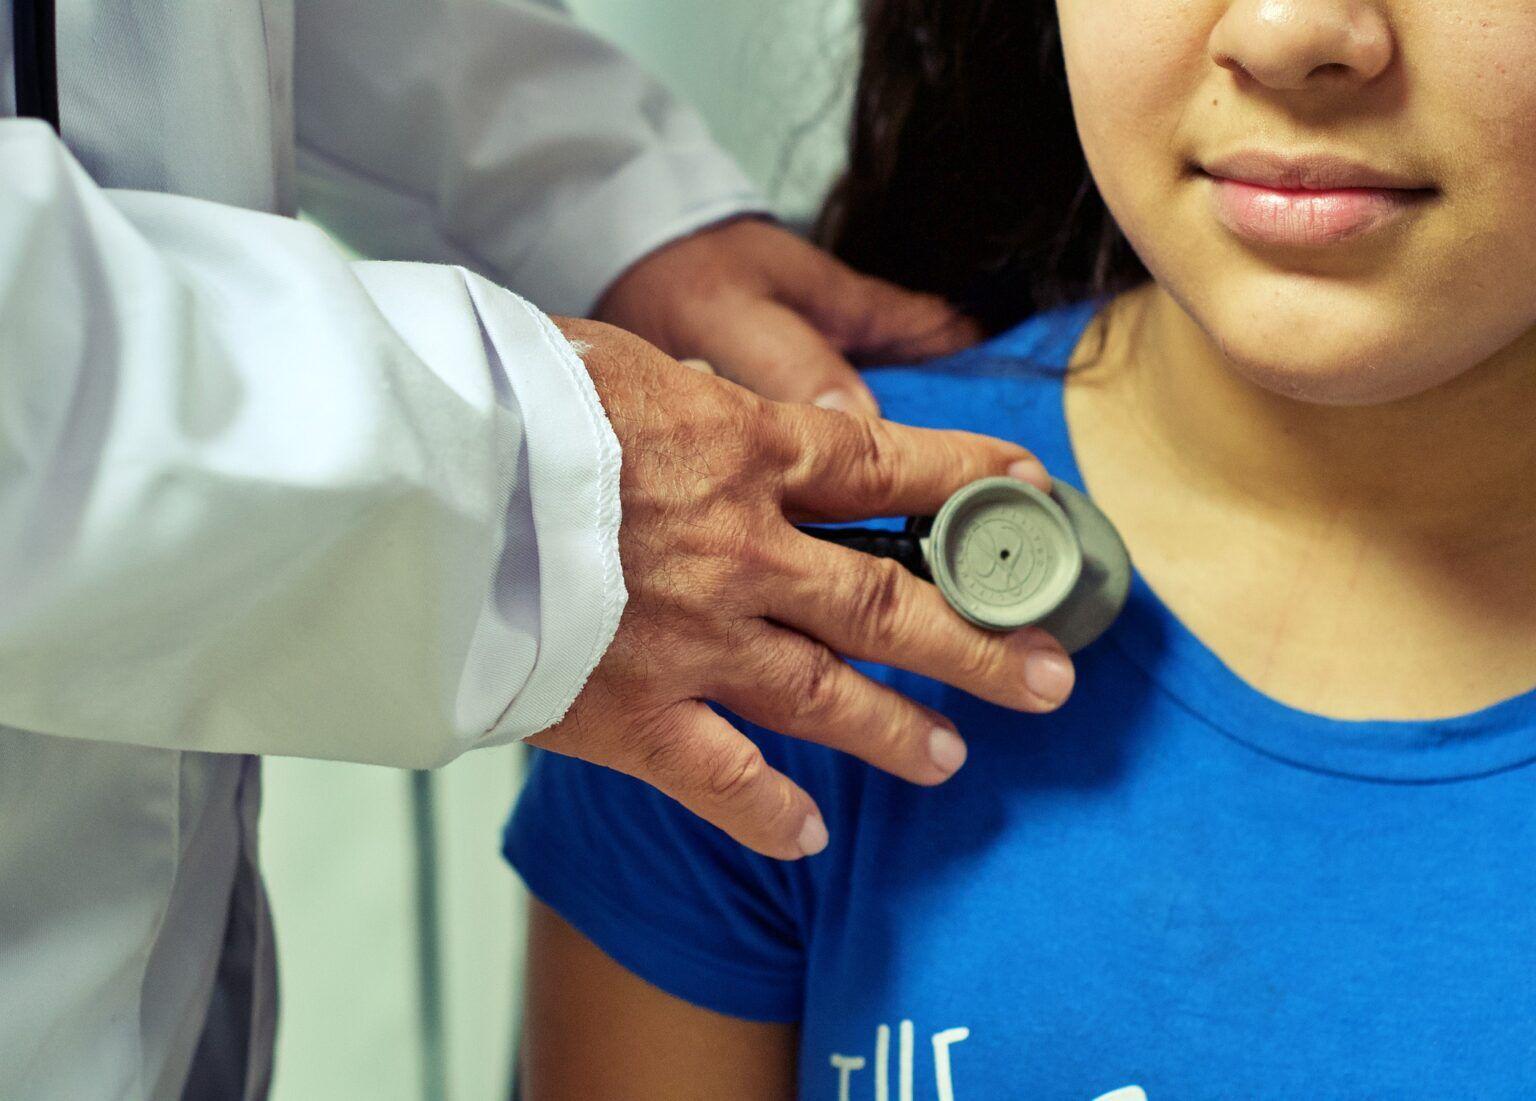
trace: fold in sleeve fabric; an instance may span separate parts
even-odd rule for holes
[[[788,865],[751,852],[674,801],[632,777],[575,759],[540,751],[504,835],[504,854],[534,895],[626,969],[676,997],[717,1012],[752,1020],[787,1022],[800,1020],[806,965],[804,927],[812,908],[812,890],[804,863]],[[781,740],[762,735],[764,752],[777,767],[791,767],[777,751]]]
[[[612,638],[625,598],[617,553],[619,448],[583,364],[546,318],[516,296],[460,269],[412,264],[350,264],[319,231],[288,219],[176,196],[100,189],[42,123],[0,120],[0,724],[43,734],[179,749],[307,756],[416,767],[435,765],[479,744],[526,735],[559,720]]]
[[[300,204],[367,256],[437,260],[476,269],[555,313],[586,315],[606,287],[632,263],[664,244],[733,215],[765,212],[765,203],[732,160],[714,144],[701,120],[620,52],[571,21],[560,4],[477,0],[399,0],[385,8],[339,0],[302,0],[296,11],[295,103]]]

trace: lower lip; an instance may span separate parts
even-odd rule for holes
[[[1398,189],[1354,188],[1323,190],[1279,189],[1212,176],[1214,203],[1218,219],[1232,234],[1260,244],[1313,247],[1339,243],[1373,232],[1397,220],[1422,201],[1425,192]]]

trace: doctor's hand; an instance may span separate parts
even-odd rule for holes
[[[719,374],[774,400],[818,404],[831,409],[878,414],[878,404],[849,362],[912,362],[958,351],[975,343],[981,331],[939,297],[912,293],[854,271],[787,230],[760,219],[740,219],[711,227],[652,252],[619,277],[599,301],[594,317],[640,335],[672,356],[706,360]]]
[[[753,743],[707,706],[714,700],[752,723],[846,751],[917,785],[940,784],[963,764],[965,747],[949,720],[862,676],[838,655],[891,664],[933,677],[1017,711],[1048,711],[1061,703],[1073,685],[1071,661],[1055,641],[1035,628],[1004,636],[975,628],[951,610],[936,588],[896,564],[806,536],[792,524],[935,512],[954,490],[982,476],[1011,475],[1048,488],[1044,468],[1023,448],[969,433],[928,431],[808,407],[770,402],[726,381],[688,369],[637,338],[595,322],[559,322],[583,355],[622,446],[620,552],[629,598],[616,638],[563,722],[531,739],[534,744],[623,771],[644,780],[760,853],[789,860],[816,852],[828,841],[824,823],[808,793],[768,765]]]

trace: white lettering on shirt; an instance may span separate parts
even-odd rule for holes
[[[913,1090],[913,1057],[914,1027],[912,1020],[901,1020],[899,1034],[900,1038],[899,1075],[900,1092],[899,1101],[914,1101]]]
[[[877,1029],[876,1040],[875,1073],[875,1087],[876,1101],[889,1101],[889,1062],[890,1028],[885,1024],[880,1024]]]
[[[944,1030],[933,1035],[932,1041],[938,1101],[955,1101],[952,1079],[950,1053],[950,1047],[968,1038],[971,1031],[965,1027],[958,1027]]]
[[[839,1071],[839,1078],[838,1097],[839,1101],[850,1101],[850,1086],[852,1073],[865,1067],[867,1061],[862,1057],[852,1057],[834,1053],[830,1058],[831,1065]]]
[[[936,1101],[957,1101],[953,1078],[951,1048],[969,1038],[972,1030],[962,1026],[942,1030],[931,1035]],[[904,1018],[898,1024],[898,1101],[916,1101],[914,1063],[914,1022]],[[874,1060],[874,1101],[890,1101],[890,1065],[891,1027],[883,1023],[876,1028]],[[830,1056],[830,1065],[838,1073],[838,1101],[852,1101],[852,1077],[867,1066],[864,1056],[835,1053]],[[1101,1095],[1093,1101],[1149,1101],[1142,1087],[1130,1085]]]

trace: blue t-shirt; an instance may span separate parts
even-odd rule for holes
[[[534,892],[630,971],[683,999],[735,1017],[801,1023],[800,1097],[815,1101],[1122,1101],[1305,1101],[1356,1098],[1501,1101],[1536,1097],[1536,691],[1463,717],[1440,721],[1336,721],[1288,708],[1245,685],[1136,579],[1128,608],[1111,633],[1078,656],[1078,690],[1065,708],[1047,717],[1011,713],[918,676],[874,667],[871,675],[953,718],[970,743],[969,763],[948,785],[913,787],[830,750],[748,728],[769,759],[818,799],[832,838],[823,854],[793,865],[757,857],[632,778],[563,758],[542,754],[506,833],[505,852]],[[962,428],[1023,442],[1062,480],[1082,486],[1063,417],[1061,369],[1092,314],[1085,306],[1034,320],[977,352],[918,368],[878,370],[867,376],[892,420]]]

